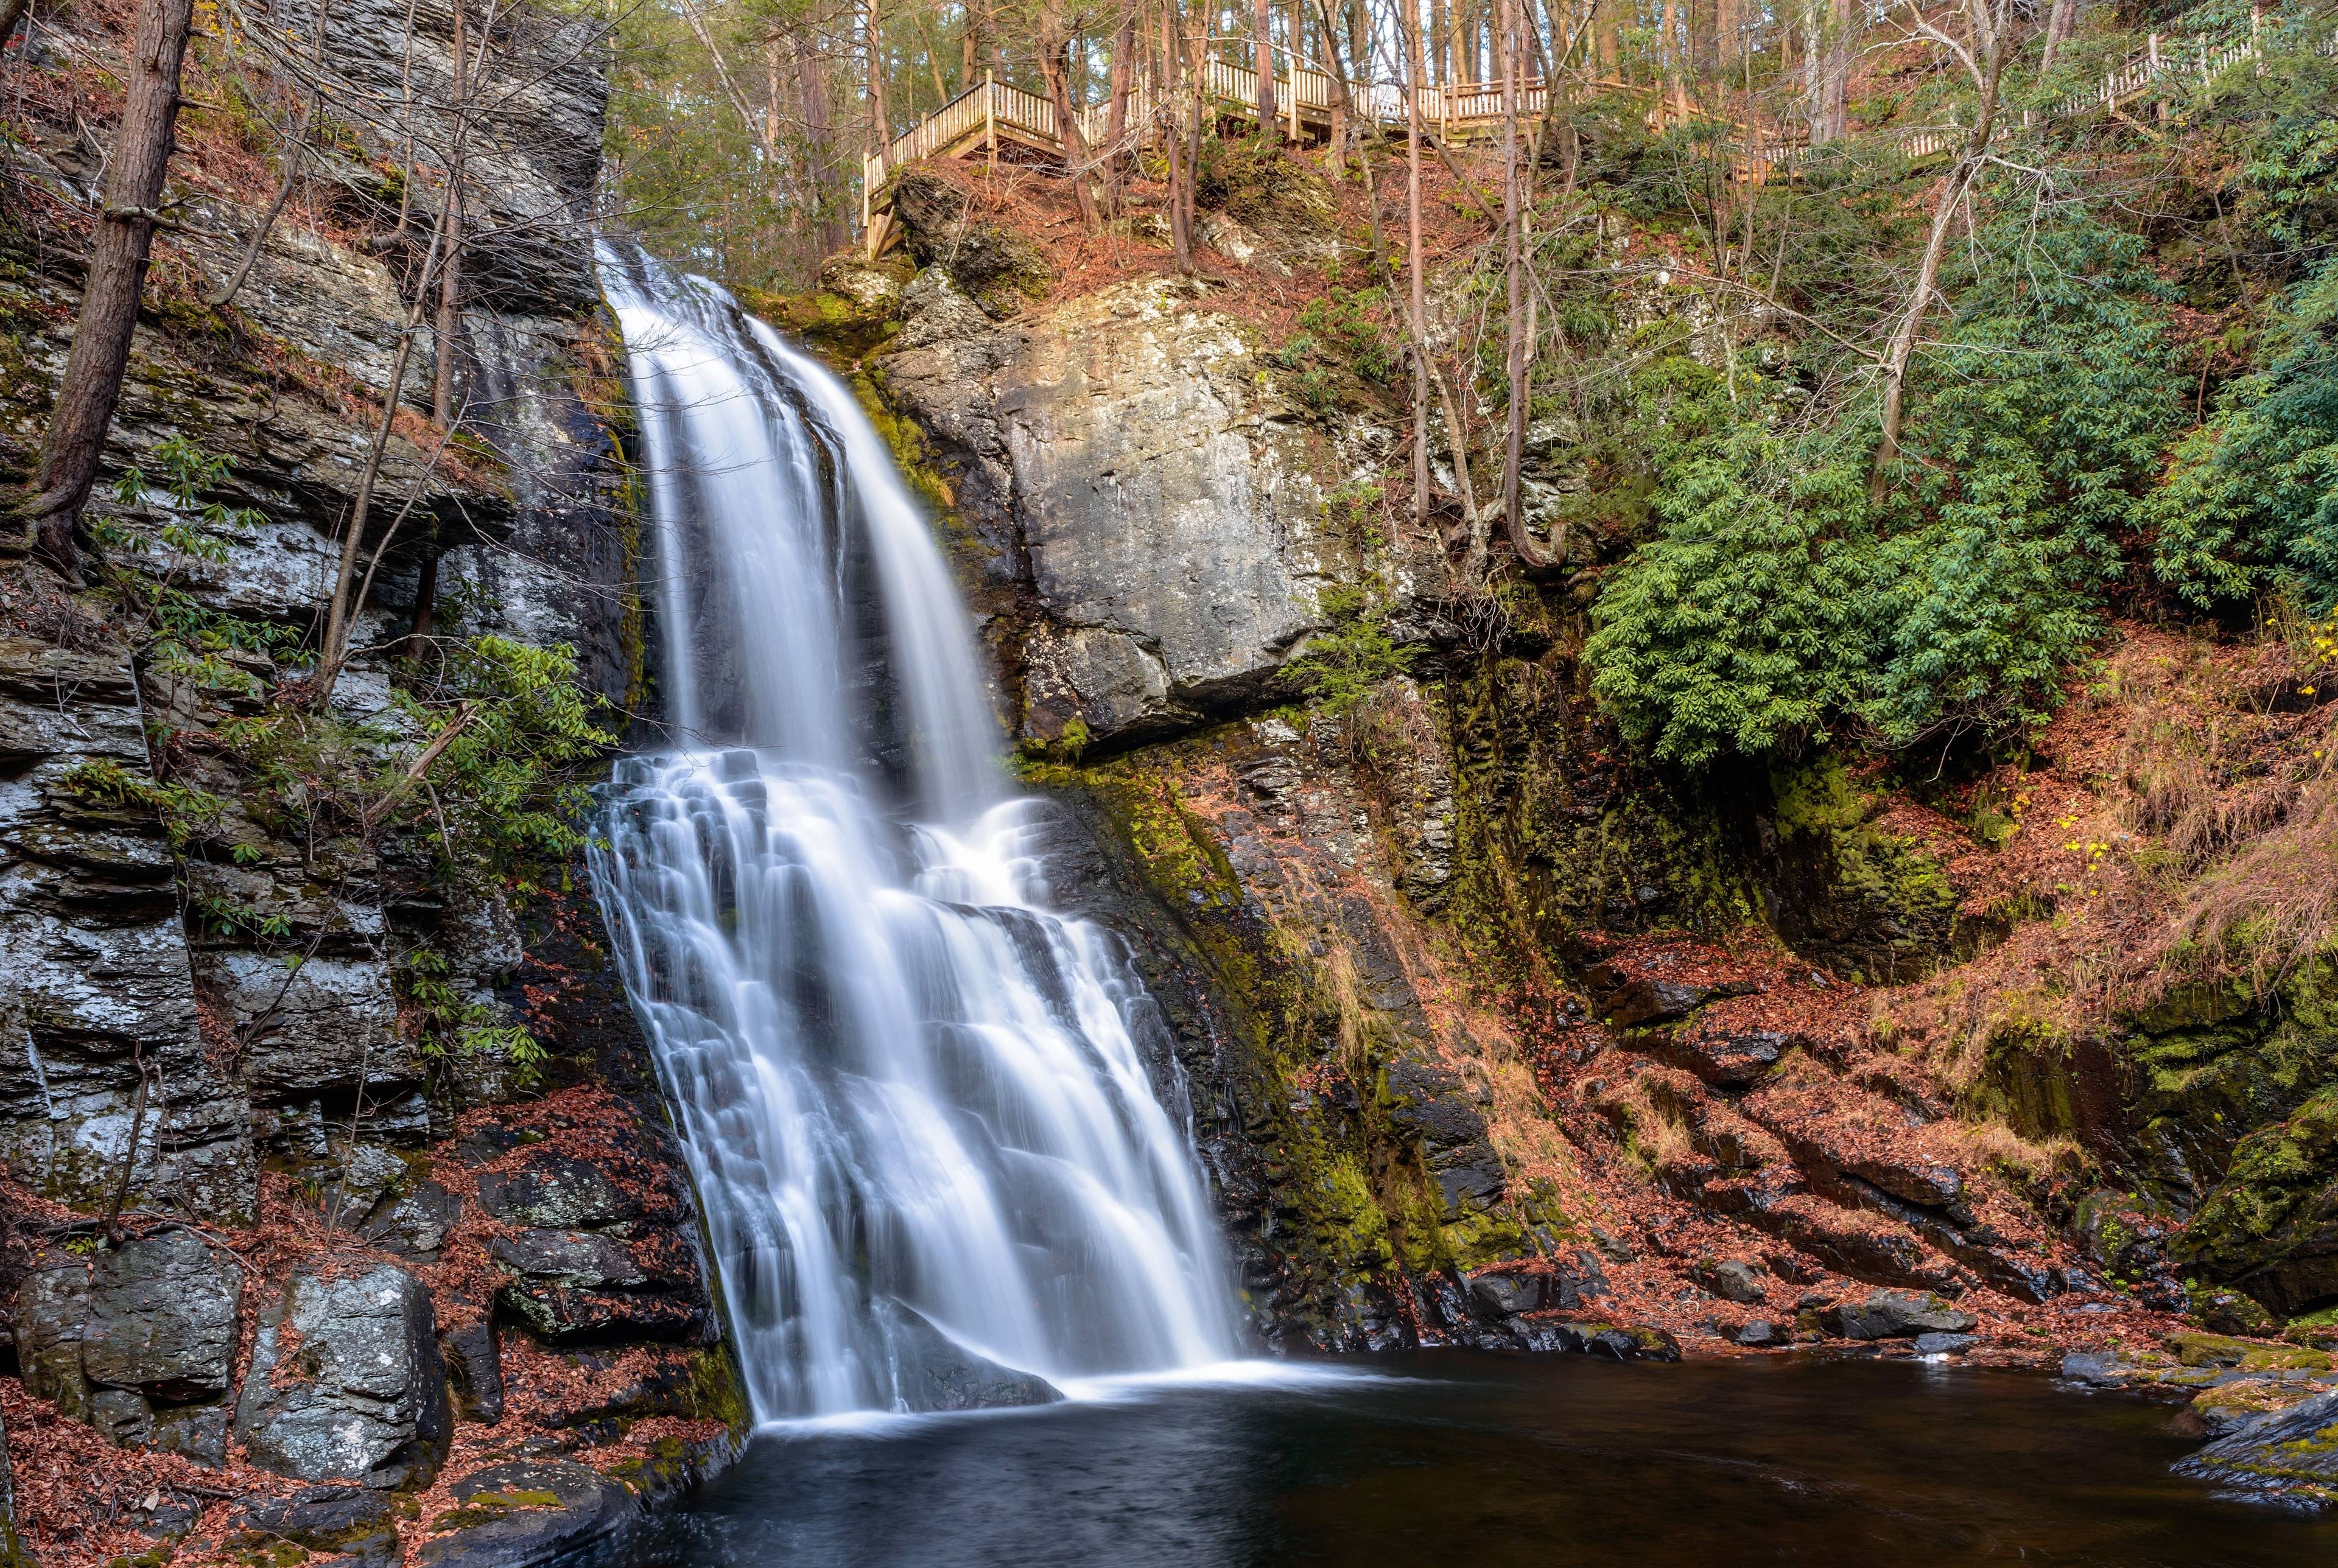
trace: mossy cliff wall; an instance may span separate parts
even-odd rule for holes
[[[1988,951],[2042,909],[1967,874],[1992,824],[1944,818],[1885,767],[1839,750],[1774,767],[1675,775],[1640,762],[1591,701],[1580,660],[1601,546],[1576,537],[1559,573],[1465,589],[1444,549],[1377,488],[1402,466],[1394,394],[1351,375],[1328,401],[1285,368],[1297,360],[1201,283],[1156,278],[1066,298],[1034,251],[994,223],[960,277],[961,203],[921,189],[901,251],[873,266],[832,262],[819,297],[771,304],[847,365],[954,546],[995,657],[1000,714],[1024,748],[1027,780],[1061,803],[1074,864],[1059,895],[1127,933],[1164,1010],[1164,1054],[1178,1062],[1269,1331],[1322,1344],[1515,1336],[1518,1328],[1469,1277],[1605,1274],[1621,1306],[1698,1297],[1714,1257],[1740,1256],[1774,1281],[1836,1276],[2033,1305],[2102,1282],[2053,1140],[2077,1143],[2094,1182],[2182,1189],[2187,1214],[2233,1170],[2306,1163],[2326,1030],[2311,1008],[2257,1004],[2203,1021],[2131,1020],[2052,1049],[1998,1049],[1959,1082],[1900,1052],[1873,1005]],[[2267,1248],[2318,1258],[2317,1176],[2248,1209],[2249,1259],[2217,1259],[2223,1277],[2264,1272]],[[2167,1262],[2154,1299],[2180,1298]]]

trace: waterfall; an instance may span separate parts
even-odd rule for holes
[[[1007,793],[968,612],[885,446],[846,387],[708,282],[604,246],[602,278],[624,332],[640,420],[671,750],[622,760],[604,796],[591,870],[631,998],[651,1040],[702,1194],[732,1325],[759,1420],[933,1406],[933,1387],[1007,1368],[1055,1380],[1209,1365],[1238,1354],[1233,1294],[1174,1079],[1156,1083],[1136,1038],[1152,1008],[1110,933],[1048,910],[1036,807]]]

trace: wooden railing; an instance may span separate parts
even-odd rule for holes
[[[2163,79],[2188,77],[2205,83],[2244,62],[2262,62],[2263,13],[2253,10],[2249,33],[2241,38],[2220,38],[2203,33],[2184,40],[2150,33],[2144,47],[2107,72],[2094,89],[2074,93],[2048,108],[2048,118],[2068,118],[2099,106],[2114,110],[2140,96]],[[2332,31],[2317,48],[2325,56],[2338,55],[2338,30]]]
[[[893,171],[965,142],[977,132],[995,148],[1001,127],[1046,147],[1061,148],[1053,105],[1046,99],[986,76],[863,162],[863,228],[871,217],[871,203]],[[2164,44],[2161,34],[2148,34],[2144,48],[2108,71],[2095,88],[2072,94],[2045,111],[2049,119],[2069,118],[2100,107],[2116,111],[2166,79],[2188,78],[2205,83],[2243,63],[2263,60],[2261,18],[2254,12],[2247,36],[2224,40],[2204,34]],[[1448,135],[1500,119],[1507,110],[1501,83],[1451,83],[1417,88],[1421,122]],[[1300,65],[1273,77],[1275,107],[1296,138],[1302,118],[1326,119],[1339,100],[1336,84],[1329,73]],[[1201,86],[1205,97],[1219,105],[1251,106],[1258,97],[1255,69],[1213,57],[1205,62]],[[1756,179],[1806,163],[1816,151],[1805,142],[1780,140],[1746,142],[1738,155],[1744,173]],[[1362,118],[1388,126],[1407,123],[1406,89],[1397,83],[1351,83],[1351,106]],[[1963,143],[1970,132],[1953,125],[1896,132],[1903,156],[1916,162],[1942,155]],[[1124,132],[1148,142],[1160,121],[1150,88],[1141,86],[1131,92],[1124,111]],[[1109,108],[1100,103],[1077,112],[1083,140],[1099,150],[1109,136]],[[1522,83],[1518,112],[1528,117],[1542,115],[1551,100],[1547,85],[1539,77]],[[2318,49],[2324,55],[2338,56],[2338,30],[2331,32]]]

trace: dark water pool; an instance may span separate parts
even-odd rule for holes
[[[2166,1472],[2191,1444],[2168,1431],[2169,1409],[2125,1396],[2071,1393],[2039,1377],[1901,1363],[1759,1361],[1664,1367],[1563,1358],[1505,1359],[1451,1353],[1352,1363],[1377,1377],[1306,1386],[1172,1387],[1036,1412],[899,1422],[873,1429],[766,1436],[697,1503],[624,1547],[610,1568],[955,1568],[958,1565],[1222,1568],[1272,1563],[1373,1564],[1373,1568],[1810,1563],[2338,1564],[2338,1521],[2221,1500]]]

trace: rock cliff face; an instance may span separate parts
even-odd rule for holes
[[[889,395],[935,442],[960,512],[980,542],[981,568],[1000,612],[997,640],[1022,734],[1038,740],[1120,744],[1180,732],[1207,716],[1252,706],[1273,690],[1276,674],[1326,622],[1320,597],[1339,577],[1346,544],[1325,524],[1324,496],[1342,462],[1341,446],[1309,423],[1263,378],[1255,334],[1177,282],[1157,279],[1117,286],[997,324],[936,269],[910,289],[900,348],[880,362]]]
[[[43,1225],[13,1230],[0,1297],[24,1389],[153,1465],[164,1496],[182,1461],[243,1486],[254,1471],[342,1486],[419,1489],[517,1449],[591,1453],[653,1494],[731,1447],[741,1418],[687,1186],[650,1064],[569,867],[554,862],[506,878],[447,874],[409,834],[368,831],[305,797],[329,779],[309,752],[234,746],[235,726],[297,707],[300,642],[320,617],[405,314],[399,279],[417,260],[378,205],[395,148],[327,162],[359,245],[280,222],[231,306],[212,310],[192,298],[229,272],[258,212],[201,186],[142,323],[93,518],[112,574],[75,597],[15,557],[0,568],[0,1161]],[[397,769],[419,749],[418,718],[398,693],[412,647],[567,646],[590,693],[637,698],[641,653],[614,325],[602,310],[587,233],[605,89],[591,26],[506,12],[491,48],[519,93],[482,134],[473,196],[484,231],[467,294],[461,388],[485,446],[439,452],[426,417],[394,426],[375,496],[356,655],[307,730]],[[0,463],[27,472],[77,306],[77,250],[15,224],[0,230]],[[418,80],[447,73],[450,14],[431,4],[334,10],[328,67],[344,82],[397,95],[410,15]],[[63,134],[22,153],[68,212],[92,172],[85,146]],[[401,400],[427,416],[431,346],[425,334]],[[193,1516],[132,1513],[116,1528],[183,1531]],[[452,1047],[526,1029],[532,1054]],[[206,467],[192,499],[168,479],[193,453]],[[45,48],[113,49],[103,34],[66,41],[44,24]],[[457,1533],[435,1545],[437,1560],[476,1562]],[[587,1486],[598,1529],[624,1514]],[[166,642],[154,612],[199,631]]]
[[[1615,1346],[1664,1353],[1664,1328],[1717,1348],[1842,1334],[1874,1290],[1937,1292],[1988,1317],[2007,1356],[2026,1354],[2008,1326],[2046,1321],[2099,1288],[2098,1265],[2055,1222],[2043,1173],[2010,1178],[1938,1085],[1876,1044],[1861,989],[1919,978],[2002,932],[1950,875],[1939,833],[1829,765],[1695,786],[1636,769],[1580,688],[1585,598],[1554,581],[1471,591],[1449,573],[1445,545],[1363,487],[1399,465],[1398,409],[1363,383],[1302,399],[1282,351],[1199,281],[1141,278],[1084,295],[997,288],[986,258],[1027,254],[922,186],[903,207],[907,257],[873,267],[831,265],[828,294],[798,313],[849,349],[904,459],[946,514],[999,660],[1002,709],[1024,744],[1026,779],[1063,803],[1057,895],[1127,932],[1164,1014],[1158,1048],[1184,1070],[1264,1335],[1288,1344],[1556,1343],[1559,1325],[1638,1325]]]

